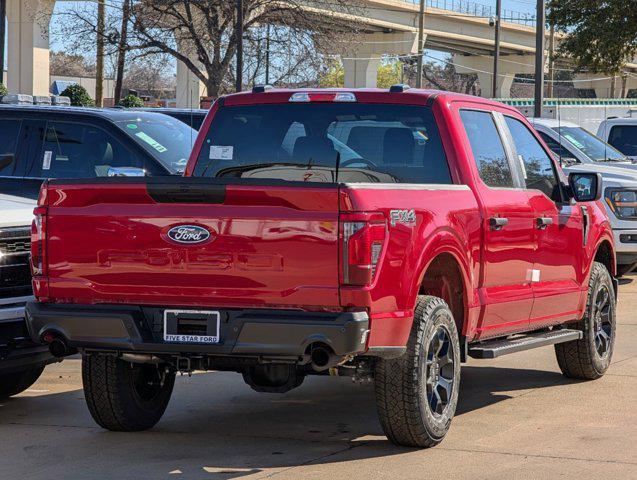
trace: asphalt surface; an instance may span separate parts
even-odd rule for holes
[[[434,449],[420,450],[395,447],[386,440],[377,421],[372,386],[353,385],[348,379],[310,378],[299,388],[284,395],[258,394],[245,385],[237,373],[211,373],[179,378],[167,414],[154,430],[141,433],[112,433],[95,426],[86,408],[81,387],[80,360],[74,359],[48,367],[40,380],[24,394],[0,404],[0,478],[4,480],[49,479],[257,479],[334,479],[517,478],[637,479],[637,276],[632,283],[620,285],[617,339],[612,365],[607,375],[598,381],[582,382],[567,380],[559,372],[551,346],[488,361],[471,360],[463,369],[459,408],[446,441]]]

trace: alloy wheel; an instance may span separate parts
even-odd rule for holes
[[[598,355],[603,358],[608,355],[611,349],[612,335],[612,306],[610,294],[607,285],[602,285],[597,292],[595,296],[592,308],[592,312],[593,330],[596,350]]]
[[[448,330],[444,326],[440,325],[436,329],[429,343],[426,364],[426,389],[428,406],[435,417],[439,417],[443,415],[449,404],[454,386],[454,380],[455,372],[453,347]]]

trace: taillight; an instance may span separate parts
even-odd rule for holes
[[[46,250],[46,223],[47,207],[36,207],[34,210],[34,219],[31,228],[31,268],[33,276],[43,276],[46,272],[46,264],[45,260]]]
[[[341,283],[345,285],[362,286],[370,285],[376,277],[387,234],[387,226],[383,214],[362,214],[345,214],[341,215],[342,253],[342,274]]]

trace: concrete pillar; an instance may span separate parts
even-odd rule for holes
[[[496,85],[496,98],[509,98],[511,95],[511,88],[516,74],[525,74],[534,73],[534,57],[521,55],[505,55],[501,57],[498,67],[499,73]],[[471,56],[467,55],[453,54],[453,61],[457,73],[466,74],[477,74],[481,88],[481,96],[489,98],[492,96],[493,57],[488,56],[476,55]]]
[[[353,54],[347,54],[343,60],[345,75],[345,88],[373,88],[377,86],[377,77],[379,64],[383,55],[413,54],[417,52],[417,33],[405,32],[403,33],[377,33],[364,35],[360,43],[356,46]]]
[[[177,67],[176,90],[176,104],[178,108],[199,108],[201,97],[206,95],[206,89],[204,84],[183,62],[177,61]]]
[[[176,106],[179,108],[200,108],[200,98],[206,95],[206,88],[203,82],[181,61],[177,61],[176,94]],[[177,39],[180,53],[184,54],[192,59],[196,59],[196,53],[195,49],[188,41]]]
[[[498,78],[496,84],[496,98],[511,98],[511,87],[515,77],[515,73],[499,72]],[[481,89],[481,96],[491,98],[492,94],[492,73],[486,73],[478,72],[477,74]],[[467,71],[462,73],[468,73]]]
[[[368,58],[347,58],[343,59],[343,64],[345,72],[344,79],[344,85],[346,88],[369,87],[373,88],[377,86],[377,82],[378,68],[380,64],[380,57],[376,58]]]
[[[7,86],[10,92],[37,95],[48,95],[50,90],[49,62],[49,24],[53,11],[55,0],[8,0],[7,5],[8,37],[8,52],[7,65],[8,69]]]

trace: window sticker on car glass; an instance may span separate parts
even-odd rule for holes
[[[214,160],[232,160],[234,155],[234,146],[223,146],[211,145],[210,148],[209,159]]]
[[[128,125],[127,123],[127,128],[129,129],[136,130],[138,128],[137,124],[133,123],[129,123]]]
[[[52,151],[45,151],[44,154],[43,159],[42,170],[50,170],[51,166],[52,155]]]
[[[567,140],[579,149],[581,149],[585,146],[570,134],[566,134],[563,136],[565,136]]]
[[[154,149],[160,153],[165,153],[167,150],[167,148],[145,133],[143,132],[139,132],[134,135],[139,138],[143,141],[149,145]]]

